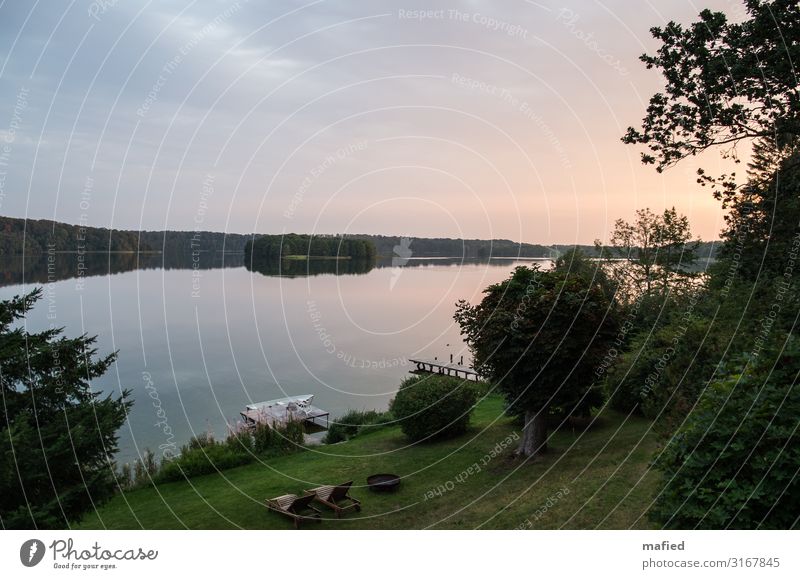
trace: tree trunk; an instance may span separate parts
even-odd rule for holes
[[[526,411],[524,419],[524,425],[523,432],[517,454],[524,456],[534,456],[542,454],[547,451],[547,417],[543,410],[538,412],[532,411]]]

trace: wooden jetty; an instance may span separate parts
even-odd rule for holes
[[[453,363],[451,356],[451,362],[447,363],[441,362],[436,359],[432,360],[426,359],[408,359],[411,363],[416,364],[416,370],[413,370],[414,373],[436,373],[465,379],[469,380],[480,381],[480,374],[473,369],[462,364]]]
[[[253,426],[260,424],[267,424],[273,427],[282,426],[291,421],[300,421],[319,427],[323,426],[316,420],[325,418],[324,428],[328,429],[330,413],[312,405],[311,401],[315,395],[303,395],[273,400],[247,405],[244,411],[239,412],[246,426]]]

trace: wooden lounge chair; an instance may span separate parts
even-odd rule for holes
[[[327,485],[306,491],[308,493],[312,493],[318,502],[327,506],[335,511],[337,518],[350,509],[361,511],[361,502],[348,494],[354,481],[350,481],[339,485]]]
[[[315,520],[321,523],[321,512],[310,504],[315,498],[315,494],[307,494],[299,497],[292,494],[287,494],[275,498],[266,500],[266,504],[269,509],[289,517],[293,519],[295,528],[299,528],[299,524],[301,520]]]

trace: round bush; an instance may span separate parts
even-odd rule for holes
[[[398,421],[404,434],[413,441],[417,441],[444,438],[460,434],[466,431],[472,409],[477,399],[477,390],[474,384],[467,381],[437,375],[413,376],[403,381],[396,396],[390,406],[391,412]]]

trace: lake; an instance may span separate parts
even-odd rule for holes
[[[282,271],[251,271],[242,265],[242,255],[196,259],[158,256],[95,256],[79,265],[75,255],[56,255],[49,264],[41,260],[22,269],[20,260],[4,260],[1,300],[43,285],[45,294],[25,321],[30,332],[63,325],[67,335],[97,334],[100,354],[118,350],[119,358],[106,375],[92,383],[95,390],[111,393],[131,389],[135,403],[120,436],[120,462],[130,461],[146,448],[156,451],[187,442],[192,435],[209,431],[221,438],[246,404],[287,396],[315,394],[314,404],[338,416],[351,408],[383,410],[412,367],[407,359],[417,357],[447,359],[469,358],[452,317],[456,300],[479,301],[484,287],[506,278],[515,266],[535,262],[549,265],[549,260],[496,259],[472,262],[454,258],[402,260],[404,265],[388,262],[363,268],[337,262],[288,264]]]

